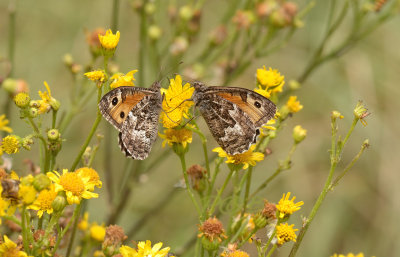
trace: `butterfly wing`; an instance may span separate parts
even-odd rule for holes
[[[250,90],[242,88],[226,87],[197,87],[197,91],[193,97],[200,112],[204,118],[211,132],[218,143],[228,154],[232,155],[245,152],[249,149],[252,144],[256,143],[256,139],[260,132],[259,128],[275,115],[276,107],[270,100]]]
[[[106,119],[120,131],[118,139],[121,150],[127,155],[135,159],[143,160],[147,157],[157,136],[158,122],[161,109],[162,98],[159,90],[154,90],[141,88],[127,87],[120,87],[111,91],[102,98],[99,104],[100,111]]]

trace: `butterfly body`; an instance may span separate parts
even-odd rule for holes
[[[131,87],[131,86],[115,88],[103,96],[99,104],[99,108],[104,118],[112,124],[119,132],[118,138],[120,147],[123,152],[134,159],[142,160],[148,157],[150,151],[153,144],[157,137],[158,125],[159,118],[162,106],[162,96],[160,90],[160,83],[156,82],[149,88]]]
[[[220,146],[230,155],[242,153],[248,150],[252,144],[256,143],[256,139],[260,132],[259,130],[261,126],[274,117],[276,110],[276,106],[270,100],[255,92],[244,88],[230,87],[208,87],[201,83],[196,82],[192,85],[195,89],[192,97],[196,107],[204,118],[213,136]]]

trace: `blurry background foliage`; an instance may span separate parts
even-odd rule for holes
[[[338,123],[340,128],[347,128],[352,120],[352,110],[358,100],[363,100],[372,114],[368,119],[368,127],[358,127],[345,151],[342,163],[348,163],[365,138],[369,138],[371,146],[352,170],[324,203],[301,246],[298,256],[329,256],[333,253],[364,252],[365,256],[400,256],[400,225],[398,218],[400,214],[399,132],[400,62],[400,18],[396,15],[356,45],[346,54],[323,65],[311,74],[296,93],[305,108],[289,120],[280,137],[271,143],[273,153],[257,166],[253,181],[261,181],[275,169],[278,160],[284,158],[292,142],[292,127],[299,124],[308,130],[307,137],[293,156],[293,168],[278,178],[260,195],[264,198],[276,203],[284,192],[293,192],[297,199],[305,202],[301,212],[307,215],[322,187],[329,168],[330,122],[330,110],[338,110],[346,117]],[[103,0],[89,1],[12,1],[0,0],[0,57],[7,57],[8,7],[10,2],[17,5],[16,20],[16,34],[14,78],[22,78],[28,82],[31,95],[36,99],[38,90],[44,90],[43,81],[47,81],[51,87],[53,96],[61,101],[61,112],[71,108],[69,98],[70,89],[75,82],[62,61],[64,55],[70,52],[76,64],[86,65],[91,59],[84,32],[98,27],[111,28],[112,1]],[[176,189],[171,195],[172,199],[164,206],[158,205],[182,176],[178,158],[169,154],[161,165],[152,167],[144,174],[139,173],[129,181],[133,196],[126,204],[126,212],[116,222],[127,230],[155,205],[141,228],[136,230],[133,236],[136,240],[150,239],[154,242],[162,241],[174,251],[186,243],[197,229],[195,209],[185,191]],[[182,73],[183,68],[202,60],[195,60],[208,42],[208,34],[217,26],[231,5],[246,1],[205,1],[202,13],[200,32],[185,54],[177,59],[154,65],[151,50],[145,57],[145,66],[140,66],[139,53],[140,16],[132,7],[135,3],[120,0],[117,29],[122,33],[114,61],[119,65],[119,70],[125,73],[133,69],[141,70],[136,76],[136,86],[148,86],[157,78],[160,71],[165,76],[172,77],[174,72]],[[302,74],[326,31],[326,24],[333,2],[339,11],[344,2],[357,2],[364,3],[369,1],[326,1],[318,1],[303,19],[304,27],[297,30],[286,46],[265,58],[251,59],[251,63],[243,73],[229,81],[229,85],[253,89],[255,85],[255,71],[263,65],[278,69],[285,78],[287,85],[290,79],[297,79]],[[58,159],[60,167],[69,167],[91,127],[96,110],[95,95],[74,119],[63,135],[66,140]],[[117,132],[113,130],[109,145],[102,145],[93,166],[105,181],[104,165],[109,163],[114,183],[114,197],[119,195],[121,176],[126,160],[117,145]],[[162,35],[158,42],[160,48],[168,47],[179,26],[173,27],[168,25],[167,4],[175,2],[177,7],[193,1],[154,1],[156,8],[152,19],[146,21],[161,24]],[[101,197],[90,201],[88,208],[92,221],[104,222],[108,216],[106,186],[100,190]],[[350,12],[326,48],[336,46],[350,30],[353,17]],[[21,151],[13,160],[14,169],[20,172],[27,169],[23,163],[24,159],[38,160],[38,151]],[[13,106],[9,118],[15,134],[24,135],[30,132],[29,127],[19,120],[17,109]],[[200,138],[195,137],[187,157],[187,165],[202,163]],[[144,170],[158,157],[172,150],[161,148],[161,139],[155,143],[149,158],[139,171]],[[201,80],[215,86],[224,82],[207,73]],[[255,209],[262,208],[263,203],[261,198],[253,203]],[[296,1],[301,11],[310,1]],[[104,132],[110,125],[103,121],[98,132]],[[7,95],[2,90],[0,102],[3,107]],[[291,247],[281,247],[280,254],[284,255]],[[301,220],[292,219],[297,228],[301,228]],[[160,58],[167,58],[170,52],[165,50]],[[217,145],[210,137],[209,149]],[[4,76],[6,68],[3,62],[0,75]],[[112,149],[105,159],[104,152],[106,148]],[[206,65],[205,70],[209,73],[213,67]],[[102,64],[98,63],[94,65],[101,68]],[[184,62],[179,66],[175,65],[180,61]],[[88,87],[95,86],[87,82]]]

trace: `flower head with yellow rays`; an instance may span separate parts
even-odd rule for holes
[[[92,168],[87,167],[83,167],[76,170],[76,172],[82,177],[88,177],[89,179],[90,188],[89,189],[90,191],[94,191],[94,187],[101,188],[102,186],[102,182],[97,172]]]
[[[106,234],[106,230],[104,224],[100,225],[99,225],[95,222],[93,223],[92,223],[89,229],[91,238],[92,238],[97,241],[101,241],[100,242],[104,241],[105,236]]]
[[[362,253],[360,253],[356,255],[352,253],[350,253],[346,255],[340,254],[335,254],[330,257],[364,257],[364,254]]]
[[[47,90],[48,91],[43,91],[45,92],[38,91],[39,97],[40,95],[41,100],[38,100],[39,105],[38,109],[38,113],[41,114],[42,114],[49,111],[51,109],[52,105],[56,100],[52,97],[50,88],[47,82],[45,81],[44,80],[44,84]]]
[[[185,149],[189,143],[192,143],[192,132],[190,129],[184,128],[169,128],[164,130],[164,134],[159,134],[159,136],[163,139],[162,145],[164,148],[167,143],[171,148],[174,144],[181,144]]]
[[[49,188],[50,189],[44,189],[40,191],[38,196],[34,202],[29,206],[28,205],[28,209],[30,209],[38,211],[37,214],[40,219],[45,211],[49,214],[53,214],[53,209],[52,204],[57,195],[54,184],[51,184]]]
[[[23,251],[20,251],[18,245],[7,237],[8,236],[4,235],[4,239],[3,243],[0,244],[0,256],[9,257],[25,257],[29,256]]]
[[[13,154],[18,153],[21,146],[21,144],[20,140],[17,136],[13,135],[9,135],[4,138],[3,139],[1,145],[2,150],[8,154]]]
[[[182,79],[180,75],[176,75],[174,79],[170,79],[170,84],[167,90],[162,89],[162,93],[166,95],[165,96],[162,105],[164,111],[161,115],[161,120],[165,128],[173,128],[179,126],[183,118],[189,118],[189,108],[195,103],[188,100],[191,99],[194,89],[189,83],[182,84]]]
[[[151,241],[147,240],[145,241],[147,242],[141,241],[137,244],[137,249],[134,249],[128,246],[122,245],[120,248],[120,254],[124,257],[163,257],[167,256],[168,252],[170,251],[170,247],[166,247],[162,249],[161,248],[163,243],[158,243],[151,247]]]
[[[87,199],[93,198],[97,198],[98,194],[92,192],[89,190],[93,187],[93,183],[91,183],[89,177],[83,177],[79,173],[75,172],[70,172],[69,173],[67,169],[63,169],[63,175],[59,174],[57,171],[49,172],[48,171],[47,175],[55,184],[55,192],[65,191],[67,198],[68,204],[79,204],[82,198]]]
[[[117,46],[119,42],[120,37],[120,33],[118,30],[114,35],[112,32],[110,28],[109,30],[107,30],[105,35],[99,34],[98,35],[98,36],[100,43],[104,49],[111,50],[115,49]]]
[[[230,155],[228,154],[220,147],[213,149],[213,152],[217,152],[219,156],[220,157],[224,158],[226,157],[227,158],[226,163],[230,163],[236,165],[243,165],[242,169],[246,169],[250,166],[255,166],[257,162],[261,162],[264,158],[264,154],[259,152],[254,152],[256,145],[252,145],[249,149],[249,150],[243,153],[234,155]]]
[[[5,114],[1,114],[3,115],[0,115],[0,130],[4,131],[8,133],[12,133],[12,128],[7,126],[9,124],[9,120],[7,119]]]
[[[294,212],[299,210],[300,208],[304,203],[303,201],[297,202],[299,203],[294,203],[295,198],[296,199],[295,195],[291,200],[289,200],[291,193],[292,192],[288,192],[285,197],[285,194],[283,194],[283,195],[276,207],[279,212],[279,218],[281,219],[285,217],[286,215],[290,215]]]
[[[297,96],[290,96],[286,104],[286,105],[291,113],[295,113],[300,111],[303,107],[304,106],[300,104],[300,101],[297,101]]]
[[[290,225],[287,224],[289,223],[282,223],[276,226],[276,236],[278,240],[278,244],[281,245],[286,242],[292,241],[295,242],[297,237],[295,233],[299,229],[294,229],[294,224]]]
[[[123,86],[135,86],[133,81],[135,81],[134,74],[139,71],[137,70],[132,70],[127,73],[128,74],[118,73],[115,74],[110,78],[112,82],[111,81],[110,88],[112,89]]]
[[[256,76],[259,83],[262,87],[260,87],[260,89],[263,87],[267,90],[269,94],[273,93],[282,92],[283,87],[285,83],[284,78],[285,77],[281,75],[277,69],[275,69],[269,68],[268,71],[264,65],[262,69],[257,69],[257,71]]]
[[[84,73],[85,76],[89,79],[100,84],[104,82],[106,80],[107,76],[104,71],[105,70],[95,70],[93,71],[92,71]]]

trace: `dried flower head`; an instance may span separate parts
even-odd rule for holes
[[[112,246],[117,246],[121,245],[123,241],[127,239],[127,237],[124,233],[124,232],[123,228],[117,225],[111,225],[107,227],[106,228],[106,232],[103,245],[107,246],[114,245]]]
[[[210,218],[203,222],[203,224],[199,226],[199,230],[201,233],[197,236],[200,237],[205,237],[211,241],[213,241],[216,239],[220,242],[222,241],[221,237],[222,238],[226,237],[224,233],[225,233],[222,223],[215,217],[214,218]]]
[[[262,211],[262,215],[268,219],[276,219],[276,214],[277,208],[275,204],[273,203],[271,203],[266,200],[264,200],[264,207]]]

